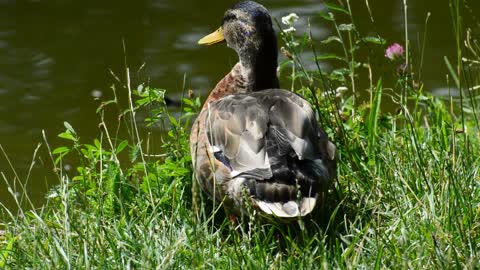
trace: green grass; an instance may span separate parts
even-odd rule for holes
[[[447,60],[454,87],[465,90],[460,100],[435,98],[425,92],[415,69],[422,60],[405,57],[410,62],[407,72],[395,72],[397,63],[382,63],[391,66],[393,80],[388,81],[375,71],[382,68],[369,60],[375,55],[383,57],[386,43],[379,37],[364,37],[351,20],[343,23],[325,13],[324,18],[338,30],[336,39],[327,39],[321,43],[308,34],[281,33],[286,44],[284,50],[289,57],[281,66],[291,74],[283,79],[290,80],[293,88],[310,99],[319,114],[319,120],[339,149],[338,178],[333,185],[325,204],[315,210],[311,217],[288,224],[266,224],[256,218],[231,220],[200,193],[198,187],[192,179],[191,160],[188,148],[189,125],[200,105],[198,98],[185,97],[180,116],[173,116],[166,107],[164,100],[165,91],[142,85],[132,90],[127,68],[123,86],[114,89],[115,98],[102,104],[98,110],[101,130],[93,143],[83,142],[72,126],[65,122],[65,131],[58,136],[66,140],[63,146],[51,147],[46,140],[41,145],[48,150],[60,184],[50,191],[43,208],[12,213],[4,207],[2,211],[7,218],[0,226],[0,269],[78,269],[91,268],[122,269],[205,268],[300,269],[320,268],[409,269],[414,268],[439,269],[443,268],[476,269],[480,266],[480,137],[478,119],[476,85],[480,84],[480,48],[476,39],[464,35],[457,7],[459,1],[451,1],[459,54],[457,61]],[[335,61],[342,63],[332,72],[322,72],[317,61]],[[343,53],[318,54],[327,49],[332,42],[343,47]],[[73,173],[63,171],[63,162],[69,159],[79,164]],[[353,17],[349,7],[330,6],[331,11]],[[386,112],[381,108],[384,101],[394,102],[398,109]],[[119,114],[118,122],[108,123],[104,121],[104,114]],[[303,59],[303,50],[312,50],[316,60]],[[319,67],[313,70],[305,69],[309,60]],[[140,114],[145,120],[145,128],[138,127]],[[340,86],[351,90],[343,94],[337,92]],[[361,85],[369,85],[367,92],[360,89]]]

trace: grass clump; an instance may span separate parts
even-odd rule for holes
[[[256,219],[232,221],[205,199],[192,179],[191,160],[188,147],[189,124],[200,106],[199,98],[185,97],[180,115],[174,115],[167,109],[164,97],[166,91],[142,85],[132,91],[127,68],[124,86],[114,90],[115,98],[102,104],[98,110],[101,128],[98,137],[91,143],[83,142],[73,127],[67,123],[60,137],[66,140],[65,145],[51,149],[47,141],[43,144],[49,151],[60,184],[51,190],[43,207],[35,210],[21,210],[18,214],[3,210],[7,217],[0,229],[0,268],[14,269],[79,268],[137,269],[166,268],[253,268],[258,269],[327,268],[447,268],[476,269],[480,262],[480,145],[477,107],[478,75],[480,52],[478,41],[466,32],[465,43],[458,51],[457,66],[450,64],[454,87],[464,94],[460,99],[433,97],[424,90],[408,48],[394,61],[384,60],[383,65],[390,65],[391,75],[374,72],[383,69],[373,55],[384,55],[386,42],[378,36],[365,37],[355,26],[351,9],[347,6],[328,5],[331,12],[322,16],[336,28],[335,34],[319,43],[308,33],[301,36],[291,31],[281,33],[286,45],[282,51],[287,56],[281,72],[288,71],[292,89],[304,95],[315,107],[320,121],[340,151],[337,179],[325,205],[317,208],[311,217],[291,224],[265,224]],[[75,173],[64,172],[62,163],[70,158],[78,164]],[[323,61],[337,61],[329,72],[319,69]],[[103,116],[109,113],[119,115],[117,123],[106,123]],[[342,47],[340,52],[318,54],[318,50],[327,51],[331,44]],[[126,110],[116,97],[118,92],[126,92]],[[392,102],[397,109],[387,112],[382,109],[382,102]],[[306,64],[305,55],[314,55],[313,64]],[[338,14],[344,14],[346,24],[340,21]],[[463,39],[460,27],[456,38]]]

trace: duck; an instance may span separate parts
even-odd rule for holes
[[[239,60],[225,77],[221,79],[209,94],[191,129],[190,142],[194,176],[202,190],[217,204],[221,204],[228,212],[237,216],[243,216],[257,213],[267,217],[287,219],[299,218],[310,214],[317,205],[323,203],[329,188],[336,175],[337,149],[320,126],[311,105],[305,98],[291,91],[280,89],[277,73],[277,61],[278,53],[276,36],[268,10],[262,5],[252,1],[243,1],[234,5],[224,13],[220,28],[197,41],[202,45],[224,43],[237,53]]]

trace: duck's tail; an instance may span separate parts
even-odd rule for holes
[[[282,166],[272,168],[273,174],[272,178],[260,180],[251,179],[247,183],[249,191],[254,203],[263,212],[267,214],[283,218],[293,218],[307,215],[312,212],[318,202],[323,200],[328,189],[327,185],[331,176],[327,168],[320,159],[316,160],[300,160],[295,156],[285,161]]]

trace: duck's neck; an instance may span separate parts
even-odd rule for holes
[[[276,39],[272,44],[268,44],[268,46],[262,46],[270,49],[264,49],[258,50],[254,53],[247,53],[239,54],[240,58],[240,62],[233,67],[230,73],[223,78],[210,93],[204,105],[204,109],[210,103],[232,94],[236,94],[257,91],[274,88],[279,88],[279,82],[276,74],[277,64],[277,54]]]
[[[276,40],[272,39],[271,44],[264,44],[254,51],[248,52],[243,52],[239,53],[240,62],[242,69],[242,76],[246,87],[245,91],[248,92],[258,91],[266,89],[279,88],[279,82],[277,76],[277,58],[278,56],[276,44]]]

